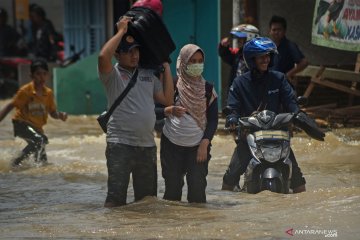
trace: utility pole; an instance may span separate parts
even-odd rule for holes
[[[233,26],[239,25],[240,23],[240,0],[233,0]]]
[[[233,0],[233,18],[232,16],[233,20],[232,23],[233,23],[232,25],[233,27],[239,25],[240,23],[240,0]],[[237,46],[237,40],[235,39],[233,39],[232,44],[235,49]]]
[[[233,0],[233,27],[238,25],[241,23],[245,23],[245,19],[246,11],[247,0]],[[237,41],[233,40],[233,47],[236,48],[237,46]]]
[[[258,25],[257,16],[257,2],[254,0],[233,0],[233,26],[239,25],[240,23],[244,23],[251,24],[256,26]]]

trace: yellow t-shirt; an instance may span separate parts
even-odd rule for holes
[[[13,120],[16,120],[25,122],[41,132],[43,132],[42,127],[47,123],[48,113],[56,112],[56,107],[52,90],[48,87],[44,87],[43,94],[42,96],[37,96],[36,93],[33,82],[30,82],[20,88],[13,99],[13,103],[16,109],[15,116],[14,114]]]

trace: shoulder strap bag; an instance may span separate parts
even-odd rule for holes
[[[97,117],[97,120],[104,133],[107,133],[107,124],[109,120],[110,117],[115,109],[122,101],[128,93],[130,90],[135,84],[137,80],[138,73],[138,69],[137,68],[131,79],[126,87],[120,95],[115,101],[112,105],[108,111],[105,111]]]

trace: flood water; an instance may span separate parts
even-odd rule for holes
[[[45,128],[50,143],[47,147],[49,165],[37,166],[31,161],[25,161],[21,170],[15,171],[9,168],[9,162],[25,145],[25,141],[13,137],[11,113],[0,124],[0,239],[21,239],[25,238],[96,239],[326,239],[330,238],[343,239],[359,239],[360,211],[360,128],[334,130],[326,134],[325,143],[312,140],[302,134],[296,134],[292,143],[293,149],[307,181],[307,192],[287,195],[265,192],[254,195],[220,190],[223,176],[235,145],[230,135],[219,135],[214,138],[208,178],[207,196],[208,204],[187,204],[186,199],[186,184],[183,190],[183,202],[172,202],[163,200],[164,185],[158,156],[158,197],[148,197],[141,201],[133,203],[133,191],[130,183],[128,194],[128,205],[112,209],[103,208],[107,187],[107,173],[105,155],[105,138],[97,124],[95,116],[70,116],[66,123],[50,119]],[[1,109],[7,101],[0,101]]]

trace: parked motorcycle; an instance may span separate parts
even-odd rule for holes
[[[78,61],[79,60],[81,55],[85,52],[85,48],[84,48],[77,52],[75,51],[75,47],[74,45],[70,45],[70,47],[71,55],[67,58],[59,62],[61,67],[66,67]]]
[[[290,152],[290,129],[293,124],[302,129],[310,136],[323,142],[325,134],[321,130],[317,128],[315,121],[302,112],[297,114],[291,113],[284,113],[276,114],[272,111],[264,110],[249,117],[240,118],[238,128],[237,126],[238,137],[246,136],[246,140],[252,156],[250,162],[244,175],[244,184],[241,190],[251,193],[257,193],[264,190],[280,193],[289,193],[290,182],[292,175],[292,163],[289,158]]]

